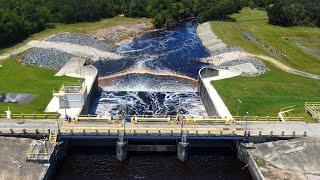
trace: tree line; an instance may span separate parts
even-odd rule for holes
[[[298,25],[315,24],[319,25],[319,0],[26,0],[0,0],[0,47],[14,43],[22,40],[31,34],[41,31],[46,28],[47,23],[72,23],[93,21],[97,21],[103,18],[110,18],[123,13],[126,17],[145,17],[152,18],[153,22],[156,27],[167,27],[172,26],[183,20],[192,18],[202,22],[212,20],[229,20],[229,15],[238,11],[244,7],[249,6],[253,8],[255,7],[266,8],[272,24],[285,25]]]
[[[273,4],[272,4],[267,8],[267,12],[269,17],[269,21],[271,24],[285,26],[293,26],[297,25],[304,26],[316,26],[320,27],[320,1],[318,0],[278,0],[278,1]]]

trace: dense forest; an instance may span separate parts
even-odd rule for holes
[[[47,23],[72,23],[94,21],[123,14],[128,17],[146,17],[153,18],[153,22],[156,27],[168,27],[173,25],[180,21],[192,18],[202,22],[212,20],[229,20],[228,15],[238,11],[245,6],[267,8],[271,23],[281,25],[302,25],[319,24],[319,0],[26,0],[0,0],[0,47],[7,46],[11,44],[24,39],[29,35],[42,30],[46,28]]]
[[[278,1],[268,7],[267,10],[269,18],[269,22],[272,24],[284,26],[291,26],[295,25],[308,26],[316,26],[320,27],[320,0],[278,0]]]

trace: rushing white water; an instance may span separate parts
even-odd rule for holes
[[[191,92],[187,93],[171,92],[167,93],[163,92],[109,92],[105,91],[102,94],[97,107],[95,107],[95,112],[99,114],[110,115],[117,115],[121,114],[128,115],[133,115],[137,114],[142,115],[171,115],[182,114],[186,115],[195,116],[199,115],[204,116],[207,114],[204,108],[202,103],[196,94]]]
[[[205,65],[199,61],[200,58],[207,57],[208,53],[203,46],[196,34],[195,29],[195,25],[189,23],[172,29],[145,34],[133,40],[124,43],[116,50],[126,58],[121,61],[104,61],[96,63],[96,66],[99,70],[100,75],[99,84],[103,91],[101,96],[96,102],[96,106],[92,113],[112,115],[121,113],[126,114],[149,114],[174,115],[178,114],[193,115],[206,115],[204,107],[200,99],[196,93],[197,89],[197,80],[198,70]]]

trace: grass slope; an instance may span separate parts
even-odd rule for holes
[[[24,65],[20,64],[17,59],[7,59],[0,62],[0,64],[4,67],[0,69],[0,95],[8,92],[27,93],[37,94],[38,96],[31,102],[25,105],[21,105],[10,103],[0,103],[0,113],[4,113],[5,110],[9,107],[15,113],[42,113],[47,105],[51,99],[53,90],[57,90],[61,86],[63,82],[78,82],[83,80],[67,77],[56,77],[54,76],[56,72],[53,70],[41,68],[35,66],[29,65]]]
[[[235,18],[236,22],[212,22],[212,28],[216,35],[221,38],[224,42],[230,46],[235,46],[242,47],[247,51],[254,54],[261,54],[273,57],[286,64],[296,69],[320,75],[320,28],[304,27],[281,27],[268,24],[268,18],[265,11],[257,10],[252,10],[248,8],[244,8],[240,13],[234,14],[230,17]],[[275,53],[268,50],[261,45],[247,39],[244,33],[248,32],[254,35],[258,40],[272,49],[279,52]]]
[[[287,106],[296,105],[295,111],[292,114],[292,116],[304,116],[309,117],[305,111],[304,107],[304,103],[308,101],[320,101],[320,81],[314,80],[308,78],[302,77],[284,72],[274,67],[270,64],[266,63],[270,71],[263,75],[255,78],[245,77],[239,77],[228,79],[212,82],[233,115],[236,114],[238,102],[238,97],[243,102],[239,110],[239,115],[245,115],[245,113],[249,111],[249,115],[270,116],[276,116],[280,109]]]

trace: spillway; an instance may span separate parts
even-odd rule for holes
[[[114,61],[101,60],[93,64],[99,71],[99,85],[102,90],[101,96],[96,99],[95,103],[90,114],[119,115],[117,114],[136,115],[175,115],[179,114],[196,116],[199,115],[203,116],[207,115],[204,107],[197,93],[197,75],[200,68],[207,66],[198,60],[209,55],[196,34],[196,25],[192,23],[187,23],[170,29],[148,33],[124,43],[117,48],[117,52],[124,57],[122,60]]]

